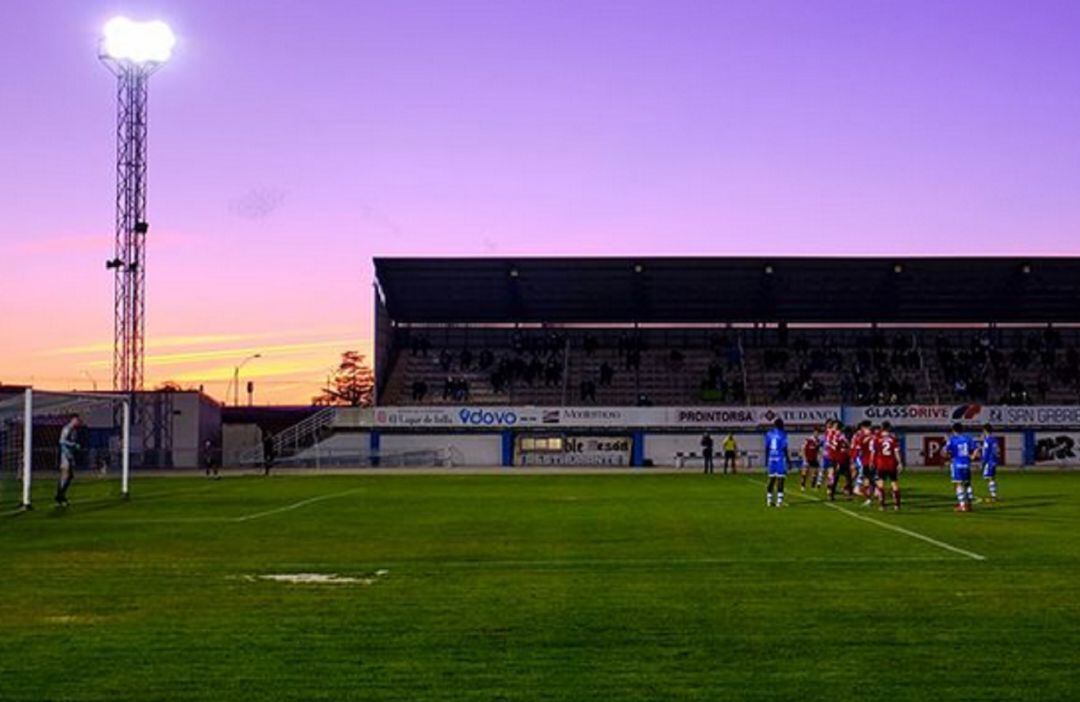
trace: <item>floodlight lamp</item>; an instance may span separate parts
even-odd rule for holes
[[[161,21],[137,22],[125,17],[116,17],[105,24],[103,35],[103,47],[104,55],[117,61],[124,61],[140,65],[165,63],[170,57],[177,39],[168,25]]]

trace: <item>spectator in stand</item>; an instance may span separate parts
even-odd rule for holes
[[[582,402],[596,402],[596,384],[591,380],[586,379],[586,380],[581,381],[580,388],[580,395]]]
[[[606,361],[604,361],[599,368],[599,383],[601,387],[607,387],[612,384],[614,376],[614,368]]]
[[[592,357],[598,349],[599,345],[598,339],[592,334],[587,334],[583,341],[583,347],[586,357]]]
[[[440,352],[439,361],[440,368],[445,372],[449,372],[453,363],[453,355],[447,350],[445,349]]]
[[[729,370],[736,370],[740,368],[742,364],[742,352],[738,343],[729,343],[726,354],[727,356],[727,364]]]
[[[412,401],[423,401],[427,395],[428,389],[427,383],[421,379],[415,380],[412,385]]]

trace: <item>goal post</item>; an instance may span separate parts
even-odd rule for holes
[[[119,467],[120,495],[126,499],[130,493],[132,408],[130,396],[113,393],[52,392],[26,388],[21,395],[0,401],[0,469],[18,485],[19,507],[30,510],[33,499],[33,484],[43,471],[57,470],[59,466],[59,437],[64,425],[76,414],[82,419],[77,464],[105,477],[113,466]]]

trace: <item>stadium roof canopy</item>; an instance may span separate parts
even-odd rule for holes
[[[985,257],[895,258],[674,258],[525,258],[375,258],[375,273],[391,319],[398,323],[724,323],[732,322],[851,323],[1080,322],[1080,258],[989,258]]]

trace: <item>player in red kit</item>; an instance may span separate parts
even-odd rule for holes
[[[894,506],[894,510],[900,510],[901,496],[899,480],[899,474],[902,469],[902,462],[899,438],[892,431],[890,422],[884,422],[880,432],[875,441],[874,463],[875,461],[877,491],[881,510],[886,510],[885,485],[886,480],[890,482]]]
[[[832,465],[829,475],[829,500],[834,502],[837,487],[840,477],[844,477],[845,483],[843,492],[850,498],[853,492],[853,485],[850,458],[850,438],[843,430],[840,422],[835,422],[831,448],[831,461]]]
[[[811,483],[811,488],[816,488],[820,481],[820,475],[821,471],[819,457],[821,447],[820,430],[819,426],[808,436],[804,442],[802,450],[804,460],[800,473],[800,486],[801,490],[805,490],[808,475],[812,472]]]
[[[864,421],[859,424],[851,438],[851,461],[855,468],[856,473],[855,486],[855,491],[866,499],[865,505],[871,505],[874,487],[873,467],[871,463],[871,445],[872,437],[870,421]]]

